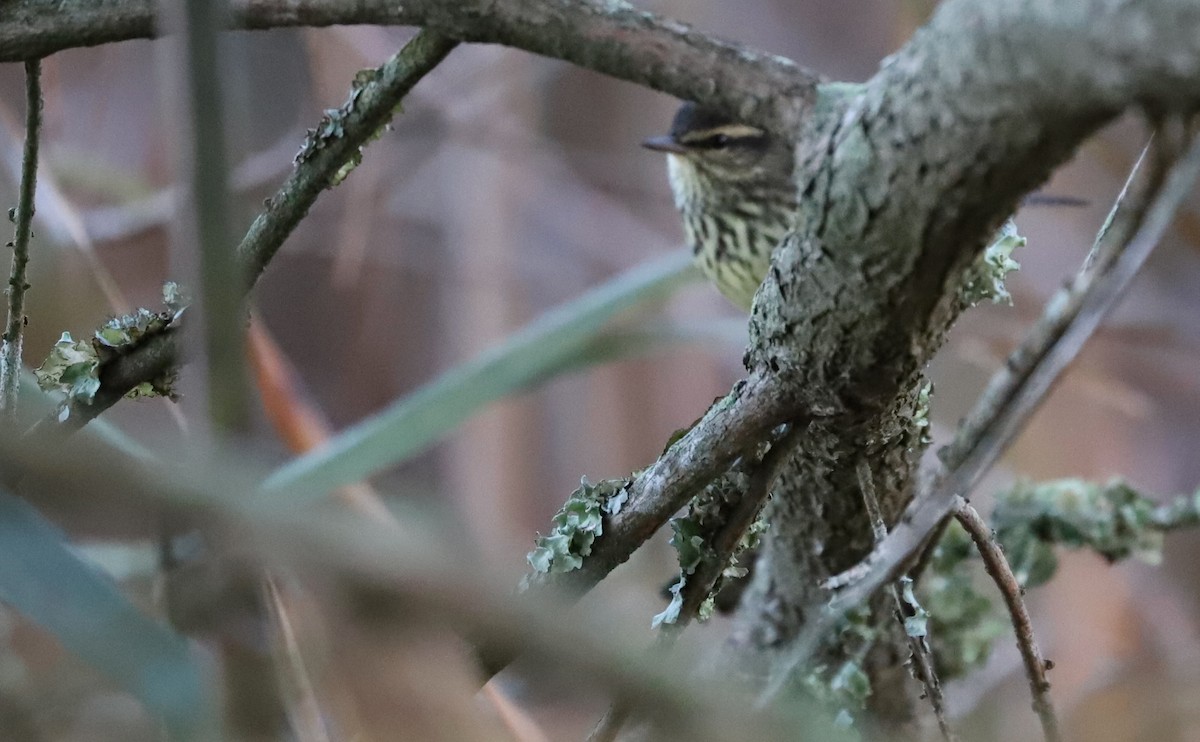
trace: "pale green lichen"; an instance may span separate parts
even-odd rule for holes
[[[1118,479],[1101,485],[1075,478],[1039,483],[1020,483],[998,496],[990,522],[1021,586],[1038,587],[1049,581],[1057,571],[1059,547],[1091,549],[1112,562],[1135,558],[1153,564],[1161,561],[1164,531],[1200,525],[1200,493],[1179,498],[1163,506]],[[966,565],[978,555],[969,537],[957,523],[952,523],[934,551],[930,567],[921,580],[921,599],[930,614],[931,641],[939,674],[944,678],[961,676],[986,661],[993,640],[1005,631],[1006,624],[991,601],[974,588],[975,577]]]
[[[926,380],[918,392],[911,425],[919,431],[918,443],[923,448],[928,446],[932,441],[931,433],[930,406],[933,390],[933,383]]]
[[[294,159],[295,164],[301,164],[311,159],[320,151],[346,136],[346,121],[355,111],[363,94],[369,87],[378,83],[384,73],[379,69],[372,68],[360,70],[354,77],[347,100],[338,108],[325,110],[322,118],[316,127],[307,131],[305,141]],[[362,147],[377,138],[388,128],[386,124],[376,131],[353,152],[347,160],[330,178],[329,186],[338,186],[362,162]],[[401,108],[397,104],[396,111]]]
[[[982,665],[989,656],[993,641],[1002,634],[1006,626],[989,599],[976,589],[974,572],[968,568],[968,563],[977,553],[970,538],[957,522],[952,522],[934,550],[930,567],[922,578],[919,590],[922,602],[929,616],[929,642],[932,649],[937,673],[942,680],[962,676]]]
[[[1118,479],[1102,485],[1075,479],[1065,479],[1037,484],[1020,483],[999,497],[992,518],[997,537],[1005,549],[1018,580],[1026,587],[1040,586],[1051,578],[1057,568],[1056,546],[1091,549],[1113,562],[1133,557],[1154,565],[1162,560],[1163,530],[1200,523],[1200,503],[1195,495],[1179,499],[1167,506],[1161,506]]]
[[[833,713],[838,726],[849,728],[866,707],[866,702],[872,692],[870,679],[865,669],[865,658],[879,637],[878,632],[873,624],[869,609],[860,608],[848,614],[839,627],[836,643],[844,652],[847,658],[834,665],[820,664],[810,668],[798,678],[800,686],[817,701]]]
[[[174,327],[186,309],[186,299],[175,283],[166,283],[163,288],[165,311],[154,311],[144,308],[108,320],[86,341],[74,339],[68,331],[63,333],[46,359],[34,372],[40,387],[46,391],[61,394],[60,418],[64,419],[72,403],[90,404],[101,387],[100,376],[103,365],[114,358],[130,351],[148,338]],[[139,385],[128,392],[127,397],[164,396],[173,397],[174,371]]]
[[[1012,303],[1012,298],[1005,285],[1006,276],[1021,266],[1012,258],[1012,254],[1016,249],[1026,245],[1027,240],[1018,233],[1015,223],[1010,219],[1002,227],[976,263],[968,269],[960,293],[961,300],[964,306],[971,307],[989,299],[992,303]]]
[[[708,486],[690,502],[686,514],[671,520],[672,536],[670,543],[676,550],[680,567],[679,577],[669,590],[672,597],[665,609],[652,618],[652,628],[658,628],[664,624],[675,624],[679,619],[684,600],[683,589],[689,577],[703,564],[713,565],[720,557],[711,547],[711,539],[726,523],[732,508],[744,495],[749,477],[738,471],[730,471]],[[743,576],[748,572],[738,566],[737,558],[745,549],[757,544],[759,535],[765,527],[760,521],[761,515],[741,539],[697,610],[697,620],[704,621],[711,617],[715,596],[726,580]]]
[[[628,496],[627,490],[630,480],[603,480],[595,485],[583,477],[579,488],[575,490],[552,520],[553,528],[549,534],[537,536],[534,549],[527,555],[527,561],[534,572],[543,574],[568,572],[581,568],[584,558],[590,555],[593,543],[603,532],[604,516],[617,514],[623,506]]]
[[[929,613],[920,603],[914,593],[914,581],[910,578],[906,576],[899,579],[902,587],[900,599],[910,612],[904,619],[904,626],[906,635],[912,638],[924,638],[928,636],[929,630]]]

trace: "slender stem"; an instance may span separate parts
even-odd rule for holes
[[[216,433],[222,436],[245,431],[249,424],[249,401],[245,367],[244,338],[245,317],[241,284],[230,227],[223,97],[220,84],[221,61],[217,37],[225,22],[226,4],[220,0],[185,0],[185,73],[189,92],[191,205],[196,243],[187,247],[196,249],[199,258],[200,316],[207,367],[208,412]],[[189,264],[192,256],[182,256]]]
[[[757,463],[750,463],[751,474],[744,490],[727,514],[715,516],[719,521],[723,516],[723,524],[705,539],[713,556],[702,561],[687,578],[681,591],[682,605],[675,623],[664,624],[659,645],[670,647],[680,634],[698,615],[703,604],[719,587],[725,570],[729,565],[744,537],[769,497],[772,489],[790,455],[794,453],[794,444],[805,427],[802,423],[794,423],[773,441],[770,448]],[[588,742],[611,742],[617,735],[630,714],[629,704],[622,699],[616,699],[588,737]]]
[[[371,75],[368,82],[356,87],[343,107],[326,115],[335,119],[340,135],[324,136],[314,130],[297,159],[297,166],[252,224],[237,249],[248,288],[252,286],[286,239],[305,216],[320,194],[337,183],[337,176],[361,154],[361,149],[391,120],[401,101],[414,85],[441,63],[458,42],[429,31],[421,31]]]
[[[34,211],[42,107],[40,58],[25,61],[26,93],[26,135],[23,154],[19,198],[15,213],[15,235],[12,243],[13,255],[7,291],[8,299],[7,321],[0,349],[0,410],[9,421],[16,415],[22,365],[23,331],[26,320],[24,310],[26,293],[29,287],[27,280],[27,269]]]
[[[922,683],[934,713],[942,739],[948,742],[953,742],[957,739],[948,724],[944,693],[935,669],[930,648],[925,636],[914,636],[905,628],[905,633],[917,679]],[[873,536],[877,544],[887,537],[887,528],[878,499],[869,463],[860,459],[857,468],[857,475],[867,514],[871,521]],[[910,612],[903,598],[902,586],[897,582],[890,583],[889,590],[894,606],[897,619],[904,627],[904,619]]]
[[[973,506],[960,497],[954,497],[954,515],[975,542],[986,568],[1002,595],[1009,612],[1019,650],[1023,660],[1033,699],[1032,705],[1039,718],[1046,742],[1059,742],[1061,735],[1056,714],[1049,694],[1050,684],[1045,673],[1053,665],[1044,659],[1035,637],[1032,622],[1023,599],[1023,589],[1017,580],[1003,551],[990,528]]]

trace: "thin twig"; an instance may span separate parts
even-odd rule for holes
[[[914,501],[919,503],[931,488],[937,485],[947,470],[953,470],[961,465],[969,452],[975,449],[997,415],[1015,396],[1052,340],[1061,336],[1074,316],[1068,311],[1057,312],[1053,301],[992,376],[973,407],[959,425],[952,441],[937,452],[942,466],[926,480],[931,486],[917,496]],[[1147,143],[1132,168],[1099,230],[1076,278],[1077,284],[1083,276],[1109,269],[1141,224],[1151,199],[1161,188],[1166,172],[1158,167],[1152,170],[1145,181],[1139,184],[1137,178],[1150,147]],[[916,581],[923,573],[951,519],[948,513],[927,538],[910,576]],[[1076,292],[1067,303],[1078,304],[1083,292]]]
[[[904,630],[914,667],[932,707],[941,737],[948,742],[953,742],[957,739],[950,727],[947,718],[944,693],[935,669],[928,641],[924,635],[918,636],[911,634],[905,625],[905,617],[910,611],[904,599],[901,585],[893,581],[889,586],[897,618]],[[857,467],[857,475],[867,514],[871,521],[873,534],[876,543],[882,542],[887,537],[887,529],[878,500],[869,463],[865,460],[860,460]]]
[[[1006,403],[991,409],[974,445],[958,467],[941,477],[912,505],[887,538],[857,567],[826,583],[842,590],[827,605],[814,607],[813,619],[796,640],[786,660],[782,662],[774,682],[759,698],[764,703],[776,697],[790,671],[803,663],[823,636],[827,635],[848,611],[861,604],[881,586],[900,575],[953,506],[953,498],[961,492],[969,491],[1021,428],[1106,315],[1110,311],[1171,224],[1174,215],[1200,172],[1200,146],[1193,146],[1164,176],[1162,188],[1153,191],[1143,219],[1134,219],[1130,224],[1139,224],[1131,239],[1125,239],[1125,231],[1114,226],[1107,237],[1112,260],[1096,261],[1096,268],[1078,275],[1069,288],[1050,300],[1042,318],[1032,331],[1019,352],[1029,360],[1021,366]],[[1165,173],[1169,163],[1155,162],[1155,167]],[[1162,176],[1151,176],[1152,184]]]
[[[723,521],[722,526],[705,541],[712,553],[710,558],[703,560],[687,578],[680,592],[682,603],[676,621],[663,625],[659,638],[659,648],[669,649],[683,630],[697,617],[705,601],[718,590],[724,571],[729,565],[743,539],[769,497],[771,490],[790,454],[794,453],[794,443],[804,429],[803,424],[793,424],[777,438],[753,469],[744,490],[726,515],[718,514],[713,518]],[[619,697],[609,708],[588,737],[588,742],[613,742],[630,715],[630,705]]]
[[[696,494],[727,469],[734,460],[752,445],[765,438],[770,430],[797,417],[795,405],[778,397],[779,389],[767,377],[757,375],[737,384],[730,395],[714,404],[696,424],[649,467],[641,472],[627,488],[628,500],[620,512],[605,520],[603,537],[597,540],[582,567],[573,571],[531,576],[530,587],[579,595],[592,587],[623,562]]]
[[[28,288],[27,269],[34,211],[42,105],[40,59],[25,61],[26,104],[25,140],[23,154],[19,198],[15,213],[15,235],[12,243],[13,255],[7,291],[8,307],[6,327],[0,347],[0,409],[10,421],[15,417],[21,377],[25,295]]]
[[[443,60],[456,43],[431,33],[421,32],[378,70],[371,81],[362,86],[340,122],[341,136],[322,139],[324,146],[298,165],[253,224],[237,249],[240,271],[245,278],[245,292],[249,291],[275,253],[304,217],[321,192],[332,185],[338,172],[360,153],[361,149],[389,120],[412,87]],[[90,404],[78,402],[72,404],[66,424],[77,427],[93,419],[121,399],[132,388],[159,375],[180,362],[179,342],[174,332],[154,336],[149,348],[140,346],[107,362],[101,370],[101,387]],[[53,427],[56,417],[45,421]]]
[[[975,509],[965,499],[955,496],[954,501],[954,515],[971,537],[978,549],[986,568],[1002,595],[1009,612],[1019,650],[1023,660],[1033,700],[1032,705],[1039,718],[1046,742],[1058,742],[1061,738],[1057,719],[1049,693],[1050,685],[1045,672],[1053,666],[1043,656],[1035,638],[1033,625],[1023,599],[1023,591],[991,529]]]

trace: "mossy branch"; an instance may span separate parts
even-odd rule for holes
[[[338,109],[327,112],[326,118],[309,134],[292,173],[252,225],[236,250],[241,275],[245,277],[244,292],[249,291],[279,248],[305,216],[322,191],[337,184],[346,174],[347,166],[358,161],[362,147],[374,138],[396,112],[401,101],[417,82],[437,66],[457,44],[434,33],[420,32],[382,67],[359,75],[346,102]],[[123,398],[130,389],[157,378],[182,361],[177,331],[163,333],[141,345],[104,360],[99,370],[100,388],[90,400],[72,400],[67,418],[71,425],[83,425]]]

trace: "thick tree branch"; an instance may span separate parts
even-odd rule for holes
[[[913,411],[921,374],[965,304],[957,287],[987,241],[1018,201],[1071,155],[1080,142],[1123,109],[1140,104],[1181,111],[1200,105],[1200,50],[1193,41],[1200,24],[1200,6],[1188,1],[1049,0],[1037,3],[946,0],[930,23],[855,96],[811,126],[798,144],[799,230],[776,252],[772,270],[757,295],[751,323],[750,373],[765,375],[802,410],[826,417],[826,428],[798,449],[795,467],[783,480],[796,486],[775,500],[754,584],[739,617],[739,637],[751,655],[762,655],[774,676],[768,698],[788,683],[793,669],[817,647],[849,606],[859,606],[897,572],[889,569],[872,575],[871,585],[853,586],[825,609],[816,582],[851,566],[871,552],[866,514],[845,504],[858,501],[852,468],[862,459],[884,462],[873,469],[884,514],[896,518],[912,492],[916,438]],[[1167,225],[1150,219],[1160,229],[1144,234],[1131,252],[1145,254]],[[881,550],[918,525],[907,518],[894,527]],[[927,535],[945,512],[944,508],[918,530]],[[1116,273],[1123,275],[1141,262],[1131,257]],[[905,705],[897,699],[895,721],[904,723]],[[1113,295],[1093,297],[1110,307]]]
[[[803,108],[814,99],[818,77],[784,58],[754,51],[695,32],[687,26],[637,9],[626,2],[590,0],[454,0],[359,0],[350,4],[341,0],[233,0],[231,27],[253,29],[289,26],[318,26],[363,24],[423,26],[460,41],[503,44],[572,63],[690,100],[699,100],[725,109],[743,120],[791,128]],[[155,0],[22,0],[11,5],[0,20],[0,61],[12,61],[77,47],[155,36]]]
[[[834,586],[850,581],[796,641],[789,667],[798,664],[847,611],[860,604],[886,582],[897,577],[952,508],[959,492],[968,492],[1029,417],[1119,297],[1169,226],[1173,215],[1200,173],[1200,145],[1195,145],[1169,173],[1143,219],[1133,218],[1140,227],[1125,247],[1123,229],[1113,228],[1109,233],[1111,256],[1098,258],[1093,270],[1084,271],[1064,293],[1052,300],[1045,314],[1016,355],[1028,359],[1028,365],[1020,368],[1007,402],[996,408],[988,397],[980,402],[991,410],[969,454],[964,455],[959,466],[937,478],[929,493],[922,496],[863,565],[832,582]]]

